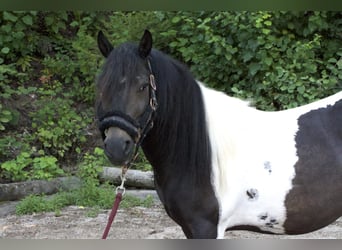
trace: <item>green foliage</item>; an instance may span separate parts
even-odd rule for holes
[[[60,211],[63,207],[72,205],[81,206],[93,207],[110,208],[114,198],[114,192],[107,187],[100,188],[96,186],[86,183],[82,188],[68,192],[60,192],[52,197],[50,200],[43,196],[32,195],[25,198],[17,205],[16,209],[16,213],[19,215],[37,213],[39,212]]]
[[[2,175],[7,179],[9,179],[13,181],[20,181],[27,180],[29,177],[29,172],[24,170],[26,169],[31,165],[32,161],[30,154],[26,152],[22,152],[21,154],[17,156],[14,160],[7,161],[1,164]]]
[[[15,159],[7,161],[1,164],[0,170],[1,175],[5,178],[12,181],[21,181],[35,179],[50,179],[64,174],[64,172],[57,164],[57,159],[52,156],[41,156],[33,158],[29,152],[21,152]]]
[[[21,150],[25,151],[29,151],[30,147],[30,145],[23,143],[18,139],[16,137],[10,136],[5,136],[0,138],[0,158],[3,159],[9,159],[13,158],[13,155],[16,155],[16,152],[20,152]]]
[[[160,33],[163,39],[167,40],[172,53],[191,66],[194,75],[212,87],[242,98],[253,99],[257,107],[266,110],[284,109],[299,106],[320,99],[337,91],[341,88],[338,84],[342,81],[341,74],[341,48],[340,44],[341,36],[341,27],[339,21],[342,15],[338,12],[198,12],[172,12],[164,14],[164,26],[166,31]]]
[[[5,126],[4,125],[8,124],[12,119],[12,113],[8,110],[3,108],[2,104],[0,104],[0,131],[3,130],[5,130]]]
[[[64,172],[57,164],[57,158],[56,158],[52,156],[44,156],[40,157],[33,158],[31,174],[32,175],[31,179],[50,179],[54,177],[60,176],[64,174]]]
[[[81,207],[91,207],[92,209],[88,210],[87,215],[91,217],[96,217],[100,209],[110,209],[113,203],[115,194],[114,189],[108,185],[100,186],[102,187],[95,186],[89,183],[86,183],[82,188],[68,192],[61,192],[48,199],[44,196],[31,195],[23,199],[16,207],[16,214],[19,215],[29,214],[43,212],[51,212],[55,211],[56,215],[60,214],[61,209],[66,206],[75,205]],[[138,206],[149,207],[153,206],[153,197],[149,196],[143,199],[127,195],[125,195],[119,207],[126,208]]]
[[[144,155],[144,154],[141,148],[140,147],[138,156],[135,162],[133,162],[131,168],[143,171],[152,171],[152,167]]]
[[[94,182],[97,184],[99,183],[98,179],[98,175],[102,170],[104,166],[108,166],[110,164],[107,158],[104,154],[104,153],[103,149],[96,147],[95,148],[93,154],[87,153],[85,153],[83,160],[80,165],[79,168],[78,175],[84,180],[90,182]]]
[[[31,214],[39,212],[55,211],[53,210],[57,209],[52,206],[52,203],[46,202],[43,196],[39,196],[31,195],[29,196],[24,198],[16,207],[16,214],[18,215]]]
[[[114,12],[108,17],[110,18],[105,30],[104,31],[114,46],[116,46],[124,42],[135,42],[139,41],[145,29],[149,29],[153,33],[156,35],[160,30],[164,28],[160,22],[161,20],[159,16],[161,13],[153,11],[138,11],[124,12],[120,11],[118,12]],[[157,39],[154,39],[157,43],[158,45]]]
[[[148,207],[146,208],[152,207],[152,206],[154,202],[153,197],[150,195],[149,195],[144,199],[139,198],[137,197],[126,195],[123,197],[122,204],[121,202],[120,207],[125,208],[135,207],[137,206]]]
[[[74,102],[68,98],[68,94],[63,94],[59,97],[58,89],[44,90],[44,98],[42,98],[36,103],[40,108],[36,111],[31,113],[30,115],[32,119],[32,128],[36,131],[35,135],[39,143],[41,143],[43,149],[50,154],[60,158],[64,156],[66,152],[73,152],[80,153],[81,150],[79,146],[86,141],[86,138],[84,130],[91,121],[85,112],[80,114],[73,108]],[[59,85],[55,83],[54,87],[58,87]],[[54,98],[53,102],[51,102],[51,98]]]
[[[37,42],[39,38],[35,36],[35,32],[31,33],[32,30],[33,20],[36,22],[38,17],[36,11],[26,12],[20,12],[22,11],[11,12],[5,11],[1,13],[2,15],[2,20],[0,41],[1,47],[2,45],[1,51],[5,56],[6,59],[16,59],[17,53],[20,54],[20,57],[31,53],[34,51],[34,47]],[[25,47],[22,40],[25,40],[26,45]]]

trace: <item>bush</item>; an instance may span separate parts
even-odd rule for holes
[[[58,167],[56,158],[52,156],[46,156],[32,157],[31,152],[21,152],[15,159],[5,162],[1,164],[1,174],[4,179],[10,180],[15,182],[36,179],[49,179],[63,175],[64,171]]]
[[[252,98],[258,107],[265,110],[276,110],[290,108],[305,104],[332,94],[341,88],[342,77],[341,72],[342,67],[341,29],[341,13],[336,12],[199,12],[171,12],[164,16],[164,26],[166,31],[159,34],[168,41],[170,52],[190,65],[191,69],[198,78],[213,87],[229,94],[248,99]]]
[[[99,174],[102,170],[104,166],[108,166],[110,164],[109,161],[105,155],[103,149],[96,147],[91,155],[89,152],[85,153],[85,154],[83,159],[79,166],[79,168],[78,175],[84,180],[88,182],[92,182],[96,184],[96,185],[99,184],[98,176]]]
[[[13,170],[11,174],[1,168],[0,174],[4,179],[21,180],[28,178],[43,178],[47,160],[58,159],[58,163],[71,163],[78,160],[89,138],[88,131],[92,124],[91,113],[94,100],[94,81],[100,57],[96,50],[95,34],[108,15],[104,12],[93,13],[70,11],[66,12],[20,11],[2,11],[0,15],[0,97],[0,129],[3,134],[0,141],[0,161]],[[21,163],[15,169],[16,160],[20,160],[33,147],[38,151],[42,151],[45,158],[32,158],[33,162],[25,164]],[[39,165],[42,172],[36,175],[22,176],[16,172],[20,168],[25,170]],[[90,54],[94,60],[89,60]],[[29,157],[24,158],[29,161]],[[47,173],[45,178],[49,178]]]
[[[58,97],[52,102],[47,99],[43,99],[38,102],[41,108],[29,115],[32,117],[32,127],[34,130],[35,138],[31,139],[36,139],[35,143],[42,146],[41,147],[44,151],[59,158],[63,158],[66,153],[81,153],[81,145],[86,141],[85,130],[92,120],[85,114],[79,114],[73,107],[73,101],[60,97]]]

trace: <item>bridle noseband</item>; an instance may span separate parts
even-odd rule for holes
[[[147,134],[151,129],[153,127],[153,123],[158,104],[156,96],[156,87],[155,76],[154,76],[149,58],[147,58],[147,64],[150,72],[149,79],[149,103],[145,109],[142,115],[136,120],[131,117],[130,116],[119,111],[113,111],[109,112],[102,116],[99,120],[99,129],[104,140],[106,136],[105,132],[108,128],[113,127],[117,127],[125,131],[133,140],[135,144],[135,155],[136,155],[141,144]]]

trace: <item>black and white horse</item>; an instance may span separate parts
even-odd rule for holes
[[[188,238],[223,238],[226,230],[240,229],[279,234],[301,234],[319,229],[333,222],[342,215],[342,92],[316,102],[290,110],[275,112],[264,112],[251,107],[245,102],[209,88],[194,78],[185,66],[159,51],[152,48],[152,38],[150,32],[146,30],[138,46],[127,42],[114,48],[101,31],[98,36],[98,47],[106,59],[102,73],[98,76],[96,112],[104,142],[105,152],[112,163],[118,165],[126,163],[131,159],[136,144],[141,144],[143,150],[154,171],[156,190],[169,216],[180,225]]]

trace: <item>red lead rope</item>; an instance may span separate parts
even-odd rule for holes
[[[122,199],[122,192],[117,192],[115,200],[109,217],[108,220],[107,225],[105,229],[103,234],[102,239],[106,239],[108,235],[110,228],[115,217],[120,203]]]
[[[121,201],[123,196],[125,193],[125,189],[124,184],[126,180],[126,174],[131,162],[135,161],[138,155],[138,148],[136,148],[136,151],[134,156],[132,160],[128,163],[122,167],[121,180],[121,185],[116,188],[116,196],[110,215],[108,219],[107,225],[105,229],[103,234],[102,239],[106,239],[108,235],[109,231],[115,217]]]

